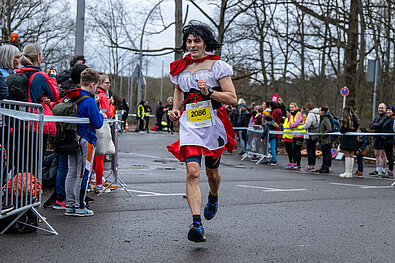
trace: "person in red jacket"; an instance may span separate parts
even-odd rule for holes
[[[97,95],[99,98],[99,110],[106,110],[105,115],[109,118],[111,118],[111,110],[108,95],[107,97],[107,92],[111,86],[111,84],[108,76],[106,75],[100,75],[99,83],[99,87],[97,89]],[[96,182],[95,191],[96,193],[100,193],[103,189],[102,180],[103,176],[104,164],[105,155],[95,155],[94,162],[94,170],[96,174]]]
[[[40,67],[43,59],[43,55],[39,44],[33,43],[25,46],[20,62],[22,67],[16,70],[17,73],[24,73],[29,79],[27,95],[27,102],[40,103],[43,107],[44,115],[52,115],[50,104],[51,100],[53,102],[59,100],[59,91],[56,79],[56,70],[50,70],[48,74],[42,72]],[[35,160],[38,151],[33,150],[28,152],[24,148],[23,150],[24,143],[18,143],[22,142],[22,138],[17,138],[22,135],[15,131],[15,148],[19,149],[19,153],[24,155],[26,159]],[[43,151],[45,152],[47,139],[48,135],[55,135],[56,131],[56,124],[52,122],[46,122],[43,128],[44,137],[43,138]],[[38,142],[33,138],[37,138],[35,133],[37,132],[36,125],[30,128],[29,136],[31,136],[30,140],[32,140],[33,146],[29,149],[38,149]],[[36,162],[31,162],[31,171],[36,171]],[[23,141],[28,141],[26,136],[25,137]],[[23,167],[21,162],[19,167]],[[20,158],[20,162],[24,159]]]

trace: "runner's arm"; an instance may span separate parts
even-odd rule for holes
[[[230,76],[228,76],[218,80],[222,90],[221,92],[217,91],[214,91],[210,97],[211,98],[217,101],[227,105],[237,105],[237,98],[236,91]]]
[[[173,105],[173,109],[171,112],[169,116],[172,121],[174,121],[178,120],[181,116],[180,110],[179,110],[182,104],[183,98],[183,93],[179,87],[180,86],[176,85],[174,91]]]

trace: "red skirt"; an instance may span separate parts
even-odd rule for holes
[[[172,144],[167,146],[168,151],[170,151],[178,160],[183,161],[190,156],[203,154],[205,156],[210,156],[213,158],[220,158],[224,150],[228,150],[228,152],[232,152],[234,150],[237,143],[234,139],[235,138],[235,134],[225,108],[223,106],[217,110],[217,116],[222,122],[224,126],[227,136],[227,144],[220,148],[212,151],[203,146],[191,145],[185,145],[180,147],[180,139]]]

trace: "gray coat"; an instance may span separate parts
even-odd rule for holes
[[[319,132],[322,133],[328,133],[332,132],[332,126],[331,122],[332,118],[332,115],[328,113],[326,113],[321,116],[320,123]],[[320,135],[320,139],[321,145],[325,145],[333,143],[330,135]]]

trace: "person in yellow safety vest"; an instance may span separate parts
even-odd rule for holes
[[[138,129],[135,130],[138,132],[143,132],[144,128],[144,121],[145,113],[144,104],[144,100],[141,100],[139,104],[137,109],[137,113]]]
[[[303,128],[303,116],[298,107],[296,103],[292,102],[290,105],[290,113],[291,111],[290,123],[289,125],[293,132],[298,133],[304,133],[305,131]],[[300,168],[301,163],[301,150],[303,143],[304,135],[302,135],[294,134],[293,139],[292,148],[293,158],[295,162],[296,160],[296,166],[293,168]]]
[[[288,156],[289,163],[284,167],[288,168],[294,168],[295,164],[293,158],[292,149],[293,135],[291,134],[283,134],[282,136],[285,146]],[[289,125],[291,116],[291,113],[288,108],[286,111],[286,119],[284,120],[283,127],[283,131],[286,132],[292,132],[292,130]]]

